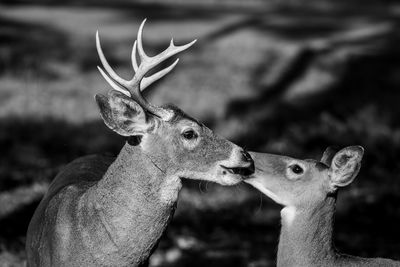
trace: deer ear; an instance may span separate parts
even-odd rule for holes
[[[324,152],[322,157],[320,161],[329,167],[331,165],[333,158],[335,155],[337,151],[337,150],[332,147],[328,147]]]
[[[130,98],[119,92],[115,91],[111,91],[108,97],[100,94],[96,94],[95,99],[98,105],[103,119],[106,125],[111,129],[121,135],[125,136],[142,135],[146,133],[148,128],[151,126],[149,121],[147,120],[145,111],[143,109],[139,104]]]
[[[352,182],[357,175],[360,169],[361,165],[361,161],[363,156],[364,150],[361,146],[351,146],[343,149],[336,153],[333,158],[329,171],[330,179],[332,186],[337,187],[341,187],[346,186]]]

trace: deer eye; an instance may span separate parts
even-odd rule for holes
[[[296,164],[295,164],[290,167],[290,168],[293,173],[298,174],[298,175],[303,173],[304,172],[303,168]]]
[[[187,130],[183,132],[182,135],[185,139],[190,140],[194,139],[198,137],[197,133],[193,130]]]

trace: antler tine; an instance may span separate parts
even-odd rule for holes
[[[130,82],[132,84],[136,83],[139,79],[146,82],[141,83],[141,90],[143,90],[151,84],[164,76],[169,72],[176,66],[177,62],[175,62],[168,67],[156,73],[149,77],[145,78],[144,77],[147,72],[162,62],[178,53],[183,51],[187,49],[194,44],[198,40],[195,40],[185,45],[179,46],[175,46],[172,38],[169,47],[159,54],[155,56],[151,57],[144,52],[142,39],[143,30],[146,19],[141,23],[138,31],[137,38],[137,48],[139,56],[141,61],[137,71],[136,71],[135,75]],[[132,63],[137,65],[136,58],[136,49],[132,53]]]
[[[144,25],[147,19],[144,19],[140,26],[137,34],[138,50],[139,55],[141,62],[141,63],[147,59],[149,58],[144,51],[142,41],[142,34]]]
[[[148,72],[151,69],[167,59],[185,50],[191,46],[197,41],[195,40],[185,45],[180,46],[176,46],[173,44],[173,40],[171,40],[170,46],[160,54],[153,57],[148,57],[149,63],[145,68],[144,73]],[[143,78],[144,74],[142,75],[141,90],[143,90],[150,85],[164,76],[168,73],[175,67],[179,60],[178,58],[176,61],[166,68],[161,70],[154,74],[148,77],[144,77]]]
[[[152,57],[148,57],[146,58],[147,62],[145,64],[145,68],[146,72],[153,68],[162,62],[178,53],[183,51],[187,49],[194,44],[197,40],[193,40],[193,41],[185,45],[180,46],[176,46],[173,44],[173,40],[171,40],[169,47],[159,54]]]
[[[141,91],[145,90],[147,87],[156,81],[160,79],[168,73],[176,66],[179,61],[179,59],[178,57],[171,65],[164,69],[159,71],[156,73],[148,77],[144,77],[141,82]]]
[[[126,86],[128,82],[128,81],[125,80],[118,76],[111,66],[109,64],[107,60],[104,55],[103,51],[102,50],[100,40],[99,33],[97,30],[96,35],[96,46],[98,54],[103,66],[107,72],[109,76],[120,84]]]
[[[131,97],[131,95],[129,91],[121,87],[110,78],[101,68],[102,67],[97,66],[98,69],[101,74],[106,81],[112,86],[114,90],[118,91],[128,96],[129,97]]]
[[[135,72],[135,73],[137,72],[139,67],[138,66],[136,57],[137,41],[135,40],[132,51],[131,56],[132,65]]]

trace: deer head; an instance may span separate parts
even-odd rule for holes
[[[284,156],[273,155],[264,153],[250,153],[255,162],[255,173],[244,181],[253,186],[278,203],[288,207],[294,207],[298,209],[306,208],[322,201],[329,195],[336,192],[338,188],[343,187],[351,183],[357,175],[360,168],[364,149],[360,146],[349,146],[335,153],[333,149],[329,148],[325,151],[321,161],[313,160],[300,160]]]
[[[178,58],[174,63],[150,76],[145,76],[149,71],[167,59],[188,48],[194,44],[196,40],[182,46],[176,46],[172,39],[168,48],[156,56],[151,57],[145,54],[142,43],[142,33],[145,19],[140,26],[136,40],[133,46],[131,60],[135,73],[131,80],[125,80],[118,76],[108,63],[103,53],[100,43],[99,34],[96,35],[97,48],[104,70],[98,66],[100,72],[113,89],[106,96],[99,94],[94,97],[100,109],[102,118],[107,126],[120,135],[129,137],[129,140],[136,140],[132,144],[140,147],[144,154],[153,160],[159,167],[164,172],[184,178],[207,180],[226,185],[230,185],[241,181],[241,174],[250,174],[253,170],[253,162],[249,154],[241,148],[225,139],[218,136],[203,124],[186,114],[181,110],[173,105],[157,106],[151,104],[142,96],[142,91],[154,82],[170,72],[178,62]],[[136,52],[137,52],[141,63],[137,63]]]

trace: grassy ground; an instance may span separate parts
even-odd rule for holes
[[[333,9],[323,5],[295,8],[279,5],[269,5],[257,10],[221,9],[205,6],[198,10],[185,6],[131,6],[125,4],[121,6],[25,6],[0,6],[0,149],[0,266],[22,266],[25,257],[23,250],[26,227],[33,212],[48,184],[61,167],[76,157],[93,153],[117,154],[124,141],[106,128],[100,120],[92,95],[109,89],[96,70],[98,62],[94,44],[94,32],[99,28],[105,52],[110,61],[123,76],[131,76],[129,55],[134,36],[142,19],[149,18],[145,28],[145,47],[150,55],[160,51],[172,36],[178,44],[198,38],[196,45],[182,56],[179,64],[173,73],[156,85],[148,95],[153,103],[172,102],[231,140],[252,150],[287,154],[299,157],[318,158],[327,146],[364,145],[366,153],[361,172],[355,183],[340,194],[336,227],[336,243],[340,250],[362,256],[379,256],[400,259],[400,193],[399,163],[400,145],[399,87],[400,58],[396,48],[398,36],[390,30],[381,36],[337,46],[318,52],[306,51],[307,60],[298,63],[290,61],[308,44],[331,38],[338,33],[380,25],[397,27],[400,7],[379,5],[354,9],[359,5],[339,5]],[[151,261],[152,266],[273,266],[279,231],[279,206],[246,185],[226,189],[212,184],[187,181],[181,193],[176,215]],[[289,63],[297,66],[282,77],[278,77]]]

